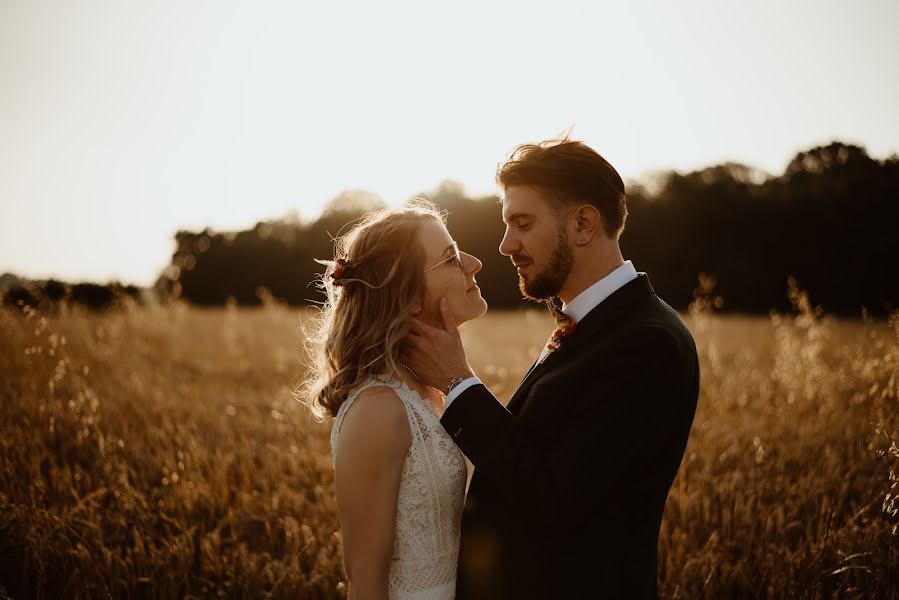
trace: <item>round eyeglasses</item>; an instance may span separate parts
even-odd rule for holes
[[[429,267],[424,270],[425,273],[452,260],[456,260],[457,263],[460,269],[464,271],[464,266],[459,248],[457,243],[454,240],[452,244],[448,249],[450,248],[453,250],[453,254],[437,263]]]

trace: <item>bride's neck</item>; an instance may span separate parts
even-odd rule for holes
[[[440,399],[440,393],[434,388],[430,387],[419,381],[407,367],[399,365],[399,372],[394,375],[406,384],[409,388],[414,390],[423,398],[433,402]]]

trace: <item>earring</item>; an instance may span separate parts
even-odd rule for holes
[[[587,240],[580,239],[576,241],[576,245],[580,247],[584,246],[587,244]]]
[[[423,308],[419,307],[414,311],[414,314],[420,314],[422,310],[422,309]]]

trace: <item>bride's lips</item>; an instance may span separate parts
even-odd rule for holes
[[[477,284],[474,284],[473,286],[466,290],[466,293],[469,293],[476,290],[479,290],[479,288]]]

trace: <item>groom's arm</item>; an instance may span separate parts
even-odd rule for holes
[[[493,489],[508,496],[509,501],[543,513],[556,526],[575,526],[567,521],[596,506],[597,499],[605,494],[622,494],[623,488],[636,485],[641,470],[656,461],[670,459],[670,452],[680,451],[692,421],[694,407],[689,400],[689,373],[684,356],[671,334],[663,329],[647,327],[629,334],[613,357],[594,367],[593,373],[578,390],[572,408],[556,437],[533,430],[541,424],[511,415],[482,384],[474,386],[455,399],[442,418],[443,425],[478,471],[480,477],[491,481]],[[531,393],[552,394],[550,390],[531,389]]]

